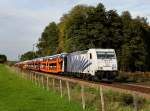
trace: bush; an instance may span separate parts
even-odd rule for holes
[[[133,96],[128,94],[125,94],[121,96],[120,100],[123,105],[133,105],[134,101],[134,100]]]
[[[7,57],[4,55],[0,55],[0,63],[5,63],[7,61]]]
[[[130,77],[126,75],[125,72],[119,72],[118,76],[116,77],[115,81],[120,82],[128,82],[129,78]]]

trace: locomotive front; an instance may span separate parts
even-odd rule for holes
[[[101,80],[112,80],[116,77],[118,68],[117,64],[117,60],[115,50],[113,49],[94,49],[92,50],[93,49],[89,50],[90,55],[91,54],[90,56],[94,55],[93,56],[92,58],[91,56],[92,67],[91,65],[91,70],[92,70],[94,71],[90,73],[93,73],[95,76],[96,77]]]

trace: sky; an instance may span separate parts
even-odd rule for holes
[[[130,11],[131,14],[133,18],[137,16],[147,17],[148,22],[150,22],[150,0],[0,0],[0,54],[5,54],[8,58],[10,60],[17,60],[19,56],[20,55],[28,51],[34,50],[33,49],[33,44],[37,43],[40,36],[46,25],[47,26],[50,22],[54,21],[57,23],[59,22],[60,18],[63,14],[68,13],[69,10],[75,6],[79,4],[83,4],[96,6],[99,3],[103,3],[107,11],[108,10],[112,9],[117,10],[117,11],[120,15],[122,11],[126,11],[126,10]]]

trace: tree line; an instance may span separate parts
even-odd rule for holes
[[[21,60],[31,59],[37,57],[38,57],[65,52],[70,52],[89,49],[90,48],[112,48],[116,50],[118,62],[119,69],[125,71],[146,71],[150,70],[150,57],[149,59],[150,53],[150,27],[148,23],[146,18],[137,16],[136,19],[132,17],[129,11],[125,11],[119,15],[116,10],[107,10],[101,2],[96,6],[78,5],[74,7],[67,13],[62,16],[59,23],[52,22],[46,27],[42,33],[40,38],[39,38],[37,46],[38,50],[35,52],[30,51],[26,53],[21,56]]]

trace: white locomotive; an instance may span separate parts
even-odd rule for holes
[[[67,63],[63,66],[65,66],[65,70],[63,71],[67,72],[80,73],[80,75],[84,76],[84,74],[86,75],[90,75],[96,79],[104,80],[105,79],[109,80],[114,78],[116,76],[118,68],[117,67],[117,61],[116,54],[114,49],[88,49],[90,50],[80,51],[79,51],[67,54],[66,59],[66,61],[63,61]]]

